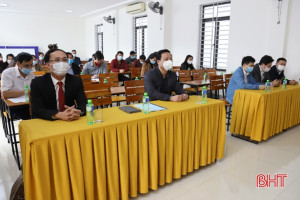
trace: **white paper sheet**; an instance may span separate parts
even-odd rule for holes
[[[168,108],[161,107],[154,104],[151,104],[150,102],[149,108],[149,112],[159,111],[167,109]],[[134,106],[142,110],[143,110],[143,104],[135,104]]]
[[[19,97],[13,98],[8,98],[8,100],[14,103],[20,103],[25,102],[25,96],[24,95]]]

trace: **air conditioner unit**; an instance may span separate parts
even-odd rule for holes
[[[126,12],[129,14],[133,14],[140,13],[145,11],[145,3],[138,3],[136,4],[131,5],[127,6],[126,7]]]

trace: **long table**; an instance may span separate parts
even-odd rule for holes
[[[280,87],[274,87],[274,92],[266,93],[262,90],[238,90],[235,92],[232,110],[232,116],[230,128],[231,133],[247,137],[254,141],[261,142],[262,140],[266,140],[274,135],[279,133],[286,129],[296,125],[300,123],[300,87],[298,86],[288,85],[286,90],[284,90]]]
[[[87,125],[85,116],[74,122],[54,121],[49,121],[38,119],[23,121],[19,124],[21,147],[23,162],[23,171],[26,199],[41,199],[45,200],[62,199],[121,199],[128,199],[128,196],[136,197],[138,193],[147,193],[149,189],[156,190],[158,186],[167,183],[199,168],[212,163],[219,159],[223,158],[225,141],[225,109],[224,102],[217,100],[209,99],[207,104],[196,104],[193,96],[186,102],[171,102],[157,101],[151,102],[168,109],[147,114],[140,113],[128,114],[115,107],[103,109],[104,122],[92,125]]]

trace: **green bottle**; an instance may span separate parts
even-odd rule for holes
[[[207,91],[206,86],[203,86],[202,91],[202,96],[201,103],[206,104],[208,102],[207,99]]]
[[[270,93],[270,88],[271,86],[269,80],[267,80],[267,82],[265,84],[265,93]]]
[[[287,79],[285,77],[283,81],[282,88],[284,90],[286,90],[287,84]]]
[[[28,95],[29,91],[29,86],[27,85],[25,85],[24,93],[25,97],[25,102],[28,103],[29,103],[29,93]]]
[[[89,98],[88,103],[86,106],[86,110],[87,124],[89,125],[93,125],[94,123],[94,106],[91,99],[90,100]]]
[[[104,79],[104,83],[108,83],[107,79]]]
[[[139,80],[138,76],[137,78],[136,76],[135,80]]]

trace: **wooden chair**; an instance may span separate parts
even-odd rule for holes
[[[113,87],[117,87],[119,86],[118,77],[118,73],[105,73],[103,74],[99,74],[99,81],[100,83],[104,83],[104,79],[107,79],[107,82],[112,84],[110,85]]]
[[[41,76],[45,74],[47,72],[43,71],[35,71],[34,74],[36,76]]]
[[[180,66],[173,66],[173,71],[175,72],[180,70]]]
[[[141,75],[141,69],[143,68],[139,67],[137,68],[131,68],[131,78],[134,79],[137,77],[139,78]]]
[[[223,75],[212,75],[210,78],[210,93],[212,98],[213,96],[213,92],[215,93],[214,98],[218,99],[219,97],[219,90],[223,91],[222,92],[223,97],[225,96],[224,93],[224,88],[225,90],[224,84]]]
[[[112,101],[111,92],[110,87],[111,89],[111,84],[109,83],[104,83],[100,84],[84,84],[84,89],[86,96],[87,99],[91,99],[95,107],[101,107],[109,105],[112,105]]]
[[[124,83],[125,87],[126,103],[129,104],[130,102],[134,102],[138,101],[138,102],[142,101],[142,100],[144,93],[144,80],[133,80],[129,81],[125,81]]]
[[[194,80],[203,80],[204,73],[205,73],[203,69],[199,69],[201,70],[192,70],[193,81]]]
[[[83,66],[89,61],[81,61],[81,62]]]
[[[178,71],[179,77],[179,82],[190,81],[192,80],[191,75],[191,71],[189,70],[180,70]]]
[[[91,83],[91,75],[89,74],[83,74],[85,75],[80,75],[80,77],[82,80],[83,84],[87,84]]]
[[[232,76],[232,74],[225,74],[225,89],[227,90],[229,83],[230,80]]]

